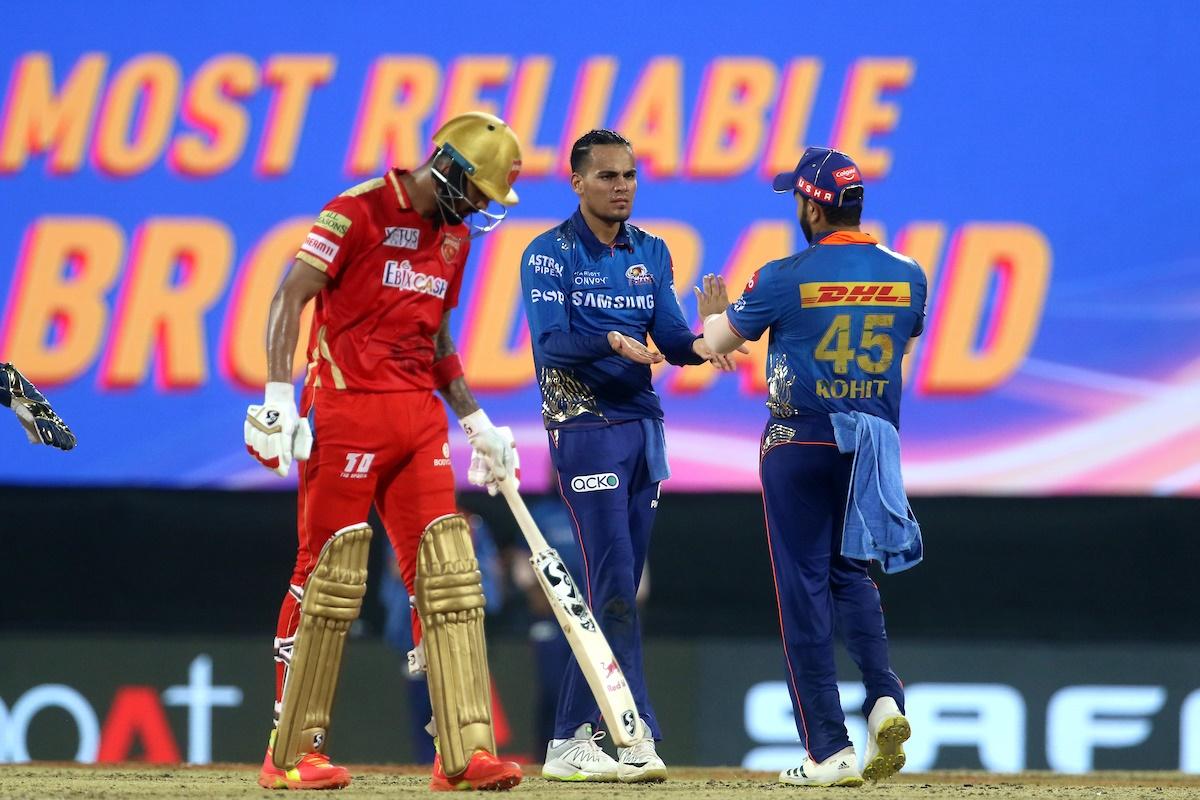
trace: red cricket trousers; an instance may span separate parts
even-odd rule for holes
[[[442,402],[430,391],[375,393],[306,388],[302,404],[313,422],[314,443],[310,459],[301,463],[298,502],[298,551],[290,587],[281,607],[276,636],[276,702],[280,702],[286,665],[299,621],[301,592],[322,548],[333,533],[345,527],[366,521],[374,503],[394,549],[405,584],[412,595],[420,537],[429,523],[440,516],[456,513],[453,472],[450,465],[447,418]],[[414,612],[413,641],[420,642],[421,630]]]

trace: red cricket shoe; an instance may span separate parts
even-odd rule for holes
[[[287,770],[278,769],[272,762],[274,734],[272,734],[271,744],[268,748],[258,780],[259,785],[267,789],[311,790],[344,788],[352,782],[348,769],[332,764],[329,757],[323,753],[309,753],[304,755],[296,766]]]
[[[431,791],[507,790],[517,786],[522,779],[523,774],[519,765],[513,762],[502,761],[487,751],[477,750],[472,756],[466,769],[462,774],[452,779],[447,777],[443,769],[440,754],[435,756],[430,787]]]

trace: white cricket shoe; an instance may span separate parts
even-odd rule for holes
[[[884,696],[877,700],[868,716],[868,740],[865,760],[862,772],[866,780],[877,781],[889,778],[901,770],[907,761],[902,744],[911,737],[910,724],[900,711],[893,697]]]
[[[779,782],[790,785],[827,787],[836,786],[855,787],[863,784],[863,778],[857,767],[857,758],[853,747],[847,747],[818,764],[807,756],[799,767],[786,770],[780,773]]]
[[[654,739],[647,735],[627,748],[618,747],[618,779],[624,783],[649,782],[660,782],[667,780],[667,770],[663,760],[657,755]]]
[[[542,777],[549,780],[576,782],[614,782],[618,780],[618,763],[597,744],[605,735],[604,730],[593,733],[591,724],[585,724],[576,729],[573,739],[554,739],[549,742],[545,762],[542,769]]]

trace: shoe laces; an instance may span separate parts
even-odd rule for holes
[[[622,752],[623,760],[630,761],[644,762],[657,756],[653,738],[643,738],[633,744]]]
[[[605,761],[609,759],[607,755],[599,743],[607,734],[602,730],[598,730],[588,738],[576,740],[576,747],[580,756],[591,761]]]

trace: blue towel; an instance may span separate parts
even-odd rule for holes
[[[899,435],[897,429],[887,420],[862,412],[830,413],[837,447],[841,453],[855,453],[846,508],[841,554],[848,558],[879,561],[885,573],[896,573],[915,566],[923,559],[923,545],[920,528],[910,507],[901,476]]]
[[[659,482],[668,479],[671,475],[666,453],[666,445],[663,424],[661,420],[644,418],[640,420],[645,437],[645,455],[651,482]]]

